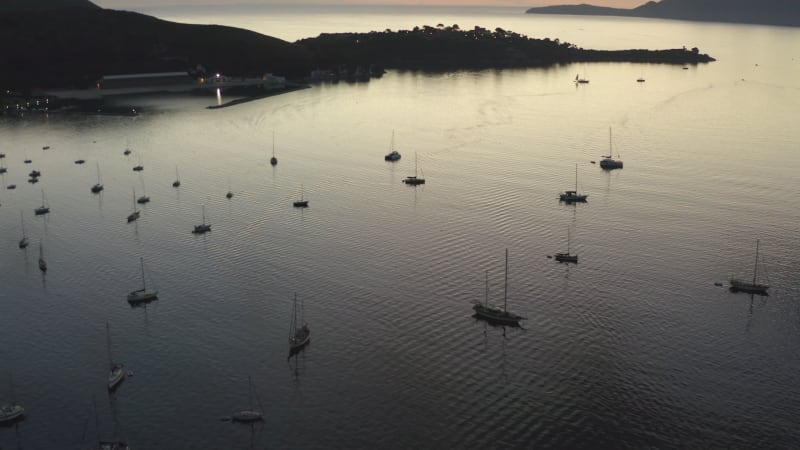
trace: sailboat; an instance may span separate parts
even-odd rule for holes
[[[402,181],[406,184],[411,185],[416,185],[425,184],[425,180],[424,177],[417,177],[418,164],[418,160],[416,152],[415,154],[415,176],[408,176]]]
[[[93,402],[93,408],[94,412],[95,420],[96,431],[98,435],[98,443],[96,447],[92,446],[90,450],[130,450],[130,447],[124,441],[115,439],[113,440],[100,440],[99,437],[100,432],[99,421],[96,402],[95,395],[92,396]]]
[[[395,150],[394,145],[394,131],[393,129],[392,136],[390,149],[390,153],[389,153],[385,155],[385,160],[388,161],[393,162],[398,160],[401,159],[401,154]]]
[[[307,324],[305,323],[303,310],[301,305],[301,317],[298,318],[297,307],[297,297],[295,292],[294,298],[292,320],[290,323],[290,329],[289,338],[290,352],[293,353],[304,347],[310,341],[310,330]],[[298,323],[302,323],[302,326],[298,327]]]
[[[96,184],[92,186],[91,191],[93,193],[98,193],[104,189],[101,179],[99,166],[99,162],[98,162],[96,168],[97,166],[97,182]]]
[[[4,163],[1,159],[0,161],[0,174],[3,174],[7,172],[7,168],[4,165]]]
[[[507,310],[507,289],[508,267],[508,251],[506,248],[505,255],[505,267],[504,290],[504,304],[502,308],[489,304],[488,299],[488,272],[487,275],[487,292],[486,299],[484,304],[476,303],[473,307],[476,317],[493,323],[509,325],[518,325],[521,320],[525,320],[525,317],[512,313]]]
[[[564,192],[560,194],[560,200],[568,203],[579,202],[586,202],[588,195],[586,194],[579,194],[577,189],[578,187],[578,166],[576,163],[575,172],[575,190],[569,190]]]
[[[132,305],[140,303],[152,301],[157,299],[158,291],[154,290],[147,290],[146,286],[146,282],[143,263],[143,258],[140,258],[141,271],[142,281],[142,288],[137,290],[131,291],[127,296],[127,301]]]
[[[308,200],[304,199],[304,194],[303,187],[301,184],[301,199],[293,202],[293,206],[295,207],[302,208],[308,207]]]
[[[19,248],[23,249],[27,247],[29,245],[29,241],[25,233],[24,220],[23,212],[21,209],[21,222],[22,238],[20,239],[18,244]]]
[[[133,212],[127,216],[127,222],[129,223],[136,220],[140,217],[140,213],[136,208],[136,204],[135,187],[133,190]]]
[[[38,265],[40,269],[43,273],[47,271],[47,264],[44,258],[43,251],[43,245],[40,239],[40,244],[39,248],[40,250],[39,254]]]
[[[585,84],[589,83],[589,80],[585,78],[581,78],[579,74],[576,74],[576,76],[574,82],[577,84]]]
[[[273,166],[277,165],[278,161],[275,155],[275,136],[273,131],[272,138],[272,156],[270,159],[270,164]]]
[[[229,188],[227,193],[226,194],[226,198],[230,199],[231,198],[234,196],[233,192],[231,191],[230,182],[230,177],[228,177],[228,188]]]
[[[144,204],[150,202],[150,198],[146,195],[145,186],[144,180],[142,175],[141,180],[143,188],[143,195],[141,196],[137,199],[137,203],[142,204]]]
[[[578,254],[570,254],[570,230],[568,227],[567,252],[561,252],[554,255],[555,260],[559,262],[570,263],[578,263]]]
[[[9,423],[23,418],[25,411],[23,407],[16,402],[14,392],[13,379],[9,375],[9,381],[11,389],[11,402],[0,406],[0,424]]]
[[[759,239],[756,242],[756,252],[753,277],[752,282],[731,277],[730,282],[730,289],[733,291],[739,291],[762,295],[768,295],[769,286],[765,284],[761,284],[757,283],[759,248]]]
[[[613,154],[612,141],[611,129],[609,126],[609,156],[602,155],[603,158],[600,162],[600,168],[605,169],[611,170],[612,169],[619,169],[623,168],[623,163],[620,159],[615,160],[612,158]],[[619,154],[617,157],[619,158]]]
[[[110,330],[108,322],[106,323],[107,341],[107,346],[109,365],[109,373],[107,383],[107,387],[109,391],[113,391],[124,379],[126,374],[123,368],[123,364],[113,362],[111,349]]]
[[[249,389],[249,402],[250,404],[249,409],[241,410],[233,413],[231,417],[232,421],[246,423],[254,422],[263,420],[263,414],[261,411],[254,409],[253,404],[253,397],[254,393],[252,381],[251,377],[248,377]]]
[[[202,224],[198,225],[195,225],[193,230],[192,233],[197,234],[203,234],[207,232],[211,231],[211,225],[206,223],[205,216],[205,207],[203,204],[202,209]]]
[[[48,214],[50,211],[49,206],[47,206],[45,200],[44,192],[42,189],[42,205],[39,207],[35,208],[34,213],[35,211],[35,215],[41,215]]]
[[[179,177],[177,164],[176,167],[176,179],[173,183],[172,186],[175,187],[179,187],[181,184]]]
[[[138,165],[133,167],[133,171],[142,171],[143,169],[142,160],[140,156],[139,160],[139,164]]]

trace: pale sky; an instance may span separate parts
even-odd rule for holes
[[[633,8],[647,2],[647,0],[517,0],[303,0],[299,1],[285,0],[91,0],[96,4],[105,8],[120,9],[132,9],[146,7],[177,5],[212,5],[235,4],[288,4],[292,5],[305,4],[316,4],[335,5],[339,4],[372,5],[471,5],[528,7],[552,5],[575,4],[585,3],[597,6],[603,6],[623,8]]]

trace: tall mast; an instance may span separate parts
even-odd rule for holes
[[[576,162],[575,177],[575,189],[577,195],[578,189],[578,165]]]
[[[13,381],[13,377],[11,373],[9,373],[9,380],[11,391],[11,397],[12,405],[16,405],[17,404],[16,399],[14,386]]]
[[[293,305],[292,324],[291,322],[290,338],[294,338],[295,332],[296,334],[297,320],[297,308],[296,293],[294,293]]]
[[[202,205],[202,224],[205,225],[205,207],[206,206]]]
[[[143,291],[146,291],[146,283],[144,271],[143,266],[143,257],[140,257],[141,272],[143,284]]]
[[[252,403],[253,395],[253,389],[251,376],[248,376],[249,388],[249,395],[250,411],[253,411],[253,401]]]
[[[570,252],[570,229],[568,226],[568,249],[567,254],[571,253]]]
[[[25,237],[24,218],[24,215],[22,209],[21,211],[21,221],[22,235],[24,239]]]
[[[756,283],[757,271],[758,265],[759,245],[759,241],[757,238],[756,247],[756,253],[754,269],[753,284],[754,286]]]
[[[504,311],[508,310],[507,309],[507,282],[508,260],[508,250],[506,247],[505,254],[505,266],[504,287]]]
[[[112,370],[113,368],[113,362],[111,350],[110,331],[109,324],[107,321],[106,325],[107,337],[107,350],[108,354],[109,366]]]
[[[489,307],[488,306],[488,270],[486,270],[485,273],[485,306]]]

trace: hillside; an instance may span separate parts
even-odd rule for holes
[[[0,3],[0,13],[28,11],[41,11],[48,10],[48,11],[77,8],[78,9],[100,9],[100,7],[92,3],[88,0],[3,0]]]
[[[635,17],[714,22],[759,24],[785,26],[800,26],[800,9],[796,0],[662,0],[658,2],[651,1],[632,9],[624,9],[599,7],[586,4],[553,6],[530,8],[526,12],[532,14],[598,15]]]
[[[201,63],[208,71],[239,75],[260,75],[267,72],[290,76],[306,75],[312,66],[308,52],[300,46],[247,30],[215,25],[192,25],[173,23],[138,13],[102,9],[85,0],[3,0],[3,8],[0,13],[0,57],[5,69],[0,74],[0,86],[21,89],[36,87],[89,87],[104,74],[135,73],[181,70],[189,70]],[[11,10],[12,2],[21,7]]]

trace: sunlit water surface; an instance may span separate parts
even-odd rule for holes
[[[233,448],[747,447],[798,448],[800,352],[800,191],[797,114],[800,97],[800,31],[782,28],[601,18],[534,17],[507,10],[452,10],[400,15],[367,9],[362,16],[328,10],[314,16],[246,10],[161,11],[166,18],[244,26],[290,40],[327,31],[360,31],[439,23],[504,27],[536,37],[548,36],[595,48],[698,46],[720,60],[696,67],[618,64],[571,65],[542,69],[429,74],[393,71],[368,83],[326,84],[233,107],[208,111],[215,98],[155,97],[117,100],[136,104],[143,113],[136,118],[58,114],[0,118],[4,173],[0,195],[0,402],[15,397],[29,413],[17,427],[0,429],[1,448],[81,448],[98,439],[125,438],[134,449]],[[509,248],[508,305],[528,318],[522,329],[494,328],[472,318],[471,304],[484,298],[484,271],[488,271],[490,300],[502,302],[505,248]],[[771,285],[769,298],[728,292],[729,275],[752,276],[756,238],[761,241],[762,272]],[[292,295],[304,301],[313,343],[287,362]],[[143,256],[148,283],[159,290],[159,301],[131,310],[124,295],[140,285],[139,258]],[[220,420],[249,405],[248,375],[266,421],[251,428]],[[108,320],[113,356],[133,373],[111,397],[106,390]],[[609,151],[609,127],[624,169],[606,173],[591,162]],[[574,187],[577,163],[579,190],[590,195],[586,204],[559,204],[557,193]],[[566,267],[546,257],[566,249],[568,229],[580,263]],[[134,189],[151,197],[138,222],[127,224]],[[414,172],[415,154],[427,184],[413,189],[400,181]],[[191,234],[203,207],[213,232],[200,236]],[[36,267],[40,241],[50,269],[44,277]],[[20,251],[20,210],[32,245]],[[385,163],[393,136],[401,161]],[[33,217],[43,193],[52,213]],[[28,184],[26,174],[35,168],[43,172],[39,184]],[[93,196],[98,163],[105,191]],[[302,192],[311,205],[303,210],[291,207]],[[588,86],[572,84],[576,72],[590,79]],[[277,167],[269,166],[274,134]],[[175,189],[176,166],[183,185]]]

